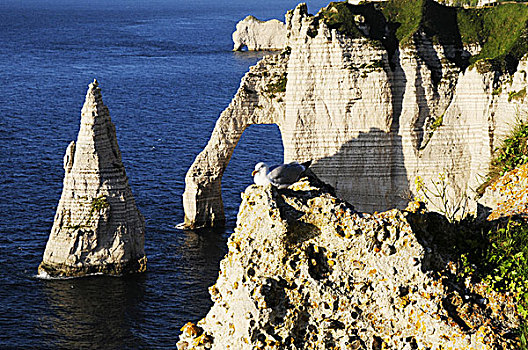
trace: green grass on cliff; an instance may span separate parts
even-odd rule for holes
[[[500,176],[507,172],[528,162],[528,123],[524,122],[520,122],[515,127],[508,138],[504,140],[503,145],[497,150],[496,155],[491,164],[493,170]]]
[[[480,61],[487,64],[491,68],[495,70],[512,70],[510,66],[523,57],[528,51],[528,6],[521,4],[505,4],[485,9],[458,9],[458,24],[460,31],[462,42],[465,44],[472,44],[477,43],[481,45],[482,49],[480,53],[470,58],[470,64],[476,63]]]
[[[524,221],[509,221],[498,223],[484,235],[473,234],[474,240],[468,240],[468,236],[465,236],[466,248],[481,253],[477,254],[461,253],[461,259],[464,272],[473,278],[482,279],[488,284],[490,288],[498,292],[507,292],[513,295],[517,302],[517,310],[522,320],[518,330],[521,343],[521,349],[528,349],[527,343],[528,337],[528,224]]]
[[[360,38],[364,36],[360,31],[357,26],[354,19],[356,12],[357,6],[352,6],[345,2],[331,2],[328,6],[320,11],[320,18],[326,23],[329,28],[335,29],[351,38]]]
[[[461,264],[463,268],[463,273],[470,277],[484,280],[490,288],[498,292],[507,292],[514,296],[517,303],[517,310],[521,318],[521,323],[518,329],[519,337],[521,344],[521,349],[528,350],[528,328],[528,223],[524,221],[511,221],[498,223],[485,234],[480,235],[473,230],[473,235],[464,234],[465,252],[461,252]]]
[[[422,12],[424,4],[424,0],[402,0],[400,1],[388,1],[384,7],[382,12],[389,21],[391,23],[396,27],[396,37],[400,43],[405,43],[409,41],[414,33],[416,33],[420,27],[420,24],[422,20]]]
[[[377,9],[377,5],[372,3],[368,3],[357,5],[352,5],[346,2],[332,2],[326,7],[320,10],[318,17],[331,29],[335,29],[351,38],[361,38],[365,36],[359,28],[361,20],[368,24],[369,30],[369,38],[378,41],[382,41],[385,34],[386,21],[382,13]]]
[[[528,330],[528,222],[521,218],[502,219],[491,222],[476,222],[472,217],[450,223],[441,215],[434,213],[429,213],[425,217],[409,215],[410,223],[420,239],[424,239],[436,246],[435,250],[442,255],[447,254],[456,266],[456,270],[449,270],[450,277],[462,284],[467,279],[471,280],[473,284],[483,281],[492,290],[513,296],[521,322],[517,331],[523,350],[527,350]],[[443,266],[437,266],[441,270]]]
[[[487,187],[507,172],[527,163],[528,163],[528,122],[519,121],[510,133],[510,135],[503,141],[501,146],[495,151],[495,155],[490,164],[490,169],[485,182],[476,190],[481,196]]]
[[[412,38],[418,33],[424,33],[435,43],[443,45],[454,45],[462,48],[462,45],[479,44],[483,49],[466,62],[458,59],[455,63],[465,68],[467,65],[474,64],[481,70],[492,70],[512,72],[521,58],[528,52],[528,4],[510,3],[479,9],[467,9],[443,6],[432,0],[390,0],[382,3],[368,3],[357,5],[352,5],[345,2],[332,2],[318,14],[318,18],[326,23],[329,27],[337,30],[353,38],[358,38],[368,36],[359,29],[358,15],[362,16],[370,28],[369,38],[381,41],[387,49],[412,43]]]

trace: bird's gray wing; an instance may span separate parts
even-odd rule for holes
[[[304,166],[297,163],[291,163],[287,164],[283,164],[278,166],[272,167],[270,171],[267,176],[271,183],[275,186],[279,188],[285,188],[294,183],[299,179],[299,177],[305,169]]]

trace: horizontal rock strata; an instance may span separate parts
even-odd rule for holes
[[[278,20],[274,19],[267,21],[261,21],[253,16],[247,16],[245,19],[237,23],[236,30],[233,34],[232,37],[234,44],[233,51],[238,51],[245,48],[250,51],[261,50],[281,50],[285,47],[286,35],[286,28],[284,23]]]
[[[77,141],[68,146],[64,159],[65,174],[62,194],[57,209],[52,229],[44,254],[43,260],[39,267],[39,274],[55,277],[71,277],[96,274],[120,275],[126,273],[146,271],[146,257],[144,251],[144,242],[145,226],[144,219],[137,208],[128,181],[117,142],[115,127],[111,120],[108,109],[103,103],[100,88],[95,80],[89,87],[81,114],[81,125]]]
[[[526,55],[512,71],[493,68],[494,60],[482,60],[469,67],[469,60],[477,56],[485,43],[463,44],[457,30],[441,32],[447,28],[457,28],[457,10],[440,5],[430,0],[419,1],[422,18],[417,30],[406,37],[397,31],[391,31],[392,26],[374,4],[359,5],[333,4],[314,16],[308,14],[306,6],[302,4],[286,14],[286,39],[280,65],[270,58],[264,59],[245,76],[232,102],[219,118],[209,142],[187,174],[184,201],[187,227],[200,227],[222,222],[220,178],[239,137],[246,125],[257,123],[274,123],[278,125],[283,140],[285,162],[313,160],[312,168],[319,177],[335,187],[339,196],[351,202],[360,210],[369,212],[403,207],[416,192],[415,179],[420,176],[425,182],[436,181],[442,172],[448,183],[447,197],[450,202],[459,202],[461,197],[473,198],[474,190],[483,182],[494,150],[519,118],[525,118],[528,102],[519,92],[527,87],[528,61]],[[441,209],[442,201],[434,198],[427,204],[433,209]],[[348,27],[337,21],[341,12],[349,15]],[[253,117],[265,110],[267,116],[260,122]],[[476,202],[469,201],[468,210],[475,211]],[[264,90],[250,88],[267,84]],[[221,155],[212,157],[218,147]],[[271,75],[278,76],[280,80],[270,80]],[[440,16],[444,22],[434,25]]]
[[[450,275],[448,255],[439,254],[420,231],[447,222],[438,215],[421,213],[419,206],[412,211],[392,210],[371,215],[357,213],[345,202],[338,199],[314,178],[304,178],[286,191],[252,185],[244,193],[235,231],[228,241],[229,251],[221,263],[218,281],[209,289],[214,304],[205,318],[196,325],[190,323],[184,326],[178,344],[178,350],[204,349],[443,349],[515,349],[520,345],[507,334],[515,330],[519,321],[512,298],[497,294],[487,294],[485,286],[463,285]]]

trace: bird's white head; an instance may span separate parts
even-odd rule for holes
[[[258,173],[262,171],[264,172],[264,175],[267,174],[268,170],[268,168],[267,164],[263,162],[256,163],[254,171],[252,172],[252,176],[254,176]]]

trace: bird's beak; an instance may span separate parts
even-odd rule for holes
[[[252,173],[252,177],[253,176],[257,173],[259,172],[256,170],[255,169]]]

